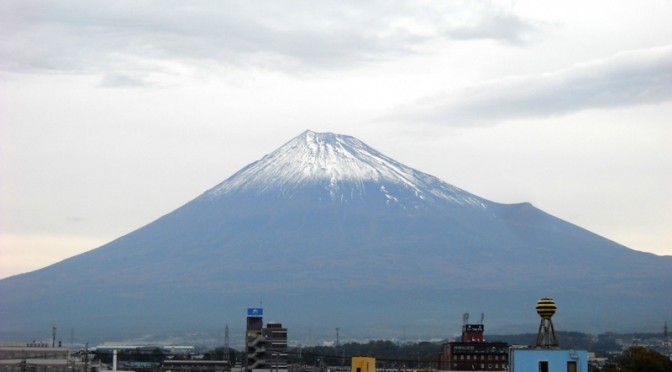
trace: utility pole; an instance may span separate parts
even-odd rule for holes
[[[336,341],[335,350],[336,358],[338,355],[340,343],[339,340],[340,331],[340,328],[337,327],[336,330]]]
[[[223,354],[223,359],[228,362],[230,361],[229,350],[229,329],[228,324],[226,324],[225,329],[224,347]]]
[[[247,326],[247,322],[244,328],[245,330],[243,333],[244,342],[243,343],[243,350],[241,358],[241,372],[247,372],[248,366],[247,361],[248,363],[248,344],[247,335],[248,331]]]
[[[88,359],[88,341],[85,345],[85,367],[84,372],[88,372],[89,369],[88,364],[89,360]]]
[[[664,330],[664,347],[666,354],[667,359],[668,357],[669,359],[672,354],[671,353],[670,346],[670,342],[668,330],[668,326],[667,321],[665,321]]]

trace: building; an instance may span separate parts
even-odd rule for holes
[[[582,372],[588,370],[588,353],[584,350],[539,349],[511,349],[509,358],[510,362],[510,372],[517,372],[537,371],[542,372]]]
[[[182,372],[227,372],[232,371],[228,361],[200,360],[165,360],[161,365],[161,371]]]
[[[25,371],[42,372],[69,372],[100,371],[100,363],[94,363],[87,359],[80,358],[76,358],[70,354],[70,349],[61,347],[49,347],[47,343],[33,343],[24,346],[20,345],[12,345],[0,346],[0,370],[3,372],[21,372]]]
[[[351,366],[351,372],[376,372],[376,359],[369,357],[352,357]]]
[[[468,317],[465,313],[464,323],[462,329],[461,341],[450,342],[443,344],[441,353],[438,362],[438,369],[449,371],[464,370],[499,371],[507,369],[509,356],[508,349],[509,345],[505,342],[486,342],[484,338],[484,324],[467,324]]]
[[[265,340],[266,345],[267,363],[274,370],[287,370],[288,349],[287,340],[287,329],[282,327],[282,324],[274,322],[269,322],[264,329],[263,327],[261,333]]]
[[[287,371],[288,348],[287,347],[287,329],[282,327],[282,323],[271,322],[265,327],[263,327],[263,309],[259,308],[250,308],[248,311],[246,333],[246,348],[247,358],[246,371],[266,371],[270,370],[281,371]]]

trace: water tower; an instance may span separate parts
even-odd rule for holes
[[[536,309],[537,312],[541,318],[536,344],[536,348],[547,348],[547,349],[559,347],[559,346],[551,317],[555,314],[557,308],[555,303],[552,299],[546,298],[542,298],[537,302]]]

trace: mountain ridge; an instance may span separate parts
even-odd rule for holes
[[[528,203],[502,204],[483,199],[428,175],[430,182],[409,186],[404,181],[376,181],[376,176],[352,182],[342,180],[337,191],[353,198],[334,197],[330,176],[313,183],[291,176],[292,194],[268,180],[275,180],[273,165],[284,173],[294,162],[276,163],[272,155],[288,151],[289,142],[184,205],[146,225],[96,249],[30,273],[0,280],[0,335],[32,335],[55,324],[66,329],[84,323],[96,334],[135,334],[203,328],[244,318],[244,308],[256,304],[261,296],[275,312],[274,318],[299,329],[340,326],[378,337],[402,323],[424,333],[446,328],[451,319],[458,323],[465,309],[484,311],[498,325],[535,324],[534,304],[538,298],[553,297],[559,305],[557,320],[576,329],[617,331],[627,326],[644,327],[669,314],[672,304],[672,258],[637,252],[542,211]],[[255,167],[266,161],[271,173],[255,179]],[[407,169],[421,179],[424,174],[393,160],[389,167]],[[432,187],[453,192],[445,198],[433,196]],[[307,131],[295,138],[302,142],[315,133]],[[237,180],[246,174],[261,185]],[[329,141],[345,136],[325,134]],[[236,181],[237,188],[221,188]],[[319,167],[309,169],[326,175]],[[367,147],[367,154],[380,154]]]

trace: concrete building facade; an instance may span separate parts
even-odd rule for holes
[[[263,325],[263,309],[259,308],[250,308],[248,311],[246,335],[246,371],[267,371],[271,370],[283,372],[287,370],[288,351],[287,344],[287,329],[283,327],[281,323],[270,322],[265,328]]]

